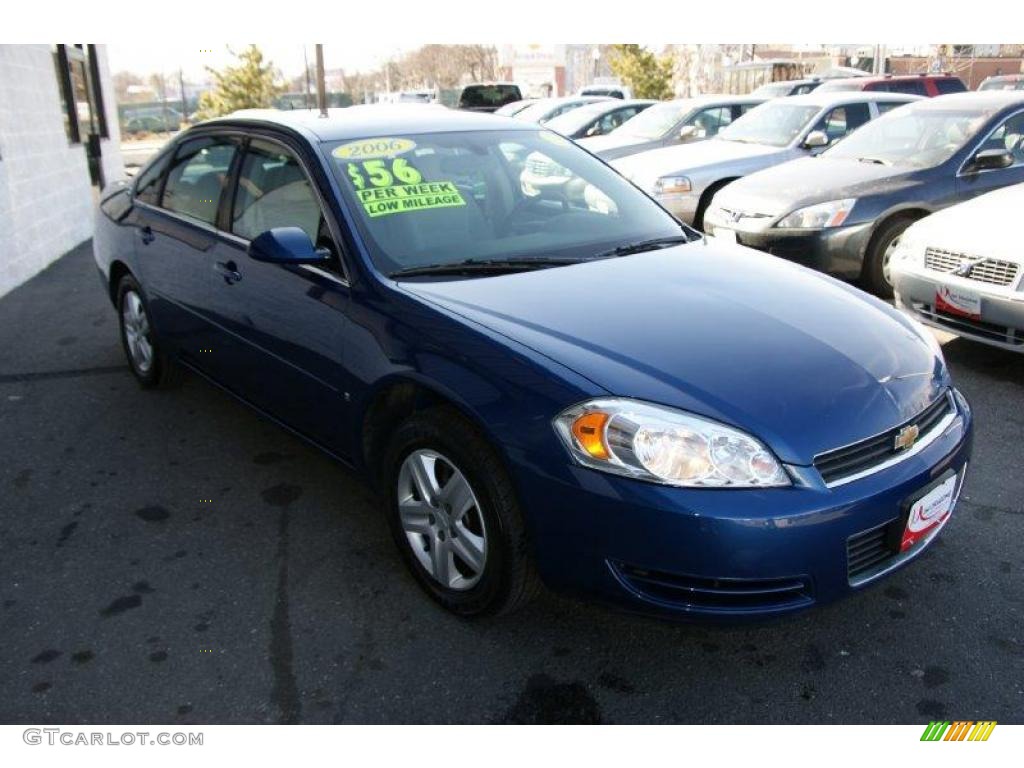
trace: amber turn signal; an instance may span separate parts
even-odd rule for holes
[[[571,429],[573,435],[584,450],[591,456],[595,458],[605,460],[609,458],[609,452],[604,440],[604,428],[609,418],[607,414],[600,412],[590,412],[582,415],[573,422]]]

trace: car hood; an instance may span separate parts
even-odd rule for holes
[[[697,243],[632,256],[502,276],[438,282],[403,282],[405,291],[519,342],[577,372],[611,394],[674,406],[736,426],[762,438],[786,463],[810,464],[816,454],[875,435],[913,416],[936,397],[948,378],[944,367],[911,321],[885,304],[853,288],[803,268],[740,246]]]
[[[905,232],[902,239],[907,243],[916,243],[922,247],[934,247],[978,257],[993,257],[1024,265],[1024,257],[1016,233],[1018,226],[1016,218],[1024,208],[1024,183],[991,192],[940,211],[922,219]]]
[[[829,159],[825,156],[799,158],[746,176],[725,187],[715,198],[716,205],[751,214],[778,216],[808,205],[840,199],[889,193],[917,185],[920,170],[858,161],[854,159]]]
[[[777,155],[782,156],[790,152],[789,148],[714,139],[704,141],[656,149],[612,161],[612,166],[643,189],[651,190],[656,178],[675,173],[699,173],[713,166],[725,165],[754,158],[768,159]]]

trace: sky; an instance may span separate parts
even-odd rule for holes
[[[142,75],[158,72],[169,74],[181,68],[187,81],[205,80],[205,67],[221,68],[233,61],[224,44],[203,48],[201,43],[190,45],[130,45],[111,43],[107,46],[110,72],[126,70]],[[355,36],[343,44],[324,44],[325,69],[341,68],[351,72],[375,70],[389,58],[399,56],[403,49],[398,47],[384,48],[372,42],[372,36]],[[303,70],[303,43],[263,43],[255,42],[267,57],[288,77],[300,75]],[[310,65],[315,63],[314,44],[306,44],[306,51]],[[248,43],[232,44],[235,50],[242,50]]]

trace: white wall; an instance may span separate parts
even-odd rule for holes
[[[45,45],[0,45],[0,297],[22,283],[92,235],[95,194],[91,187],[84,145],[69,143],[65,130],[62,103],[51,46]],[[111,138],[103,142],[104,172],[107,183],[122,177],[116,107],[106,64],[105,48],[98,49],[104,101]]]

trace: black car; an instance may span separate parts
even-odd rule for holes
[[[1024,94],[1009,90],[953,94],[904,105],[862,127],[822,154],[773,167],[733,182],[716,195],[704,218],[706,232],[847,278],[859,278],[876,294],[887,297],[893,295],[886,268],[899,236],[912,222],[932,212],[999,187],[1024,182]]]
[[[478,83],[467,85],[462,89],[457,105],[459,109],[481,112],[493,112],[507,104],[522,100],[522,94],[519,86],[511,83]]]

